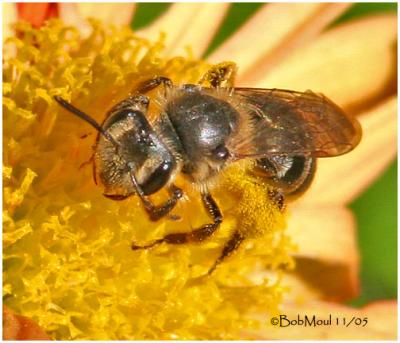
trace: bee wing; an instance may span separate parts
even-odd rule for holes
[[[229,144],[230,150],[236,158],[257,157],[284,154],[294,155],[298,154],[319,157],[327,157],[341,155],[353,149],[359,142],[361,138],[361,127],[357,120],[344,113],[339,107],[324,96],[308,91],[303,93],[289,90],[273,89],[235,88],[232,94],[242,113],[246,113],[249,118],[248,129],[243,129]]]

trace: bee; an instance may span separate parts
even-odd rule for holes
[[[233,74],[233,67],[228,64],[223,67],[208,72],[199,84],[174,85],[170,79],[160,76],[142,82],[130,96],[113,107],[107,114],[103,123],[99,124],[91,117],[58,96],[53,97],[64,108],[85,121],[98,131],[93,157],[94,181],[104,186],[104,195],[114,200],[122,200],[134,195],[138,196],[151,221],[155,221],[168,216],[183,195],[183,191],[173,183],[179,173],[198,188],[205,209],[212,220],[197,229],[183,233],[171,233],[144,246],[132,245],[132,250],[147,249],[162,243],[179,244],[204,241],[215,233],[223,221],[223,215],[210,192],[224,168],[242,159],[252,159],[255,166],[253,170],[276,190],[270,194],[281,208],[285,197],[294,197],[304,192],[310,184],[315,173],[317,158],[342,155],[356,147],[361,138],[361,128],[356,119],[346,114],[335,104],[324,96],[310,91],[300,92],[280,89],[234,88],[224,86]],[[242,243],[245,237],[235,230],[224,246],[219,257],[210,269],[209,274]],[[156,118],[150,122],[148,115],[150,100],[147,94],[159,86],[161,90],[158,101],[160,108]],[[148,197],[165,187],[170,195],[168,200],[157,206]]]

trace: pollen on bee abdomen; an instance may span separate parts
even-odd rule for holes
[[[269,195],[271,188],[265,180],[249,172],[252,169],[250,164],[245,168],[242,166],[230,168],[224,175],[223,183],[223,187],[231,193],[236,200],[230,211],[238,218],[237,228],[246,238],[259,238],[269,234],[274,234],[285,229],[285,215],[279,207]]]

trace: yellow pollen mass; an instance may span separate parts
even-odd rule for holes
[[[267,198],[268,186],[241,166],[233,167],[224,174],[213,192],[224,216],[224,221],[220,229],[212,238],[201,244],[168,245],[162,244],[150,250],[132,251],[131,241],[146,244],[171,232],[186,232],[211,221],[201,205],[198,193],[189,185],[182,185],[187,199],[179,203],[173,212],[181,217],[181,221],[163,220],[151,223],[137,197],[133,196],[124,201],[114,201],[103,197],[101,188],[94,184],[89,161],[96,135],[92,128],[58,106],[52,98],[58,94],[102,123],[107,109],[127,96],[138,82],[161,74],[177,82],[197,83],[212,67],[207,62],[187,57],[166,58],[163,54],[163,40],[151,42],[137,36],[129,29],[117,29],[92,21],[93,32],[88,38],[81,38],[77,30],[53,19],[40,29],[34,29],[24,22],[16,25],[17,36],[6,40],[3,70],[4,151],[3,268],[3,303],[18,313],[33,319],[54,339],[104,340],[145,339],[238,339],[242,329],[257,326],[256,322],[247,315],[249,311],[275,312],[283,294],[279,282],[255,282],[252,276],[259,267],[279,273],[282,265],[289,265],[292,246],[284,231],[285,223],[284,214]],[[219,255],[224,244],[234,230],[239,230],[247,238],[238,251],[221,264],[211,276],[206,276],[208,270]],[[162,203],[167,193],[163,190],[151,198],[156,203]]]

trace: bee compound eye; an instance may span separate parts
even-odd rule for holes
[[[144,182],[140,184],[140,188],[141,187],[145,195],[150,195],[156,192],[166,185],[170,177],[174,167],[174,163],[171,161],[164,161],[157,167],[153,171]]]

